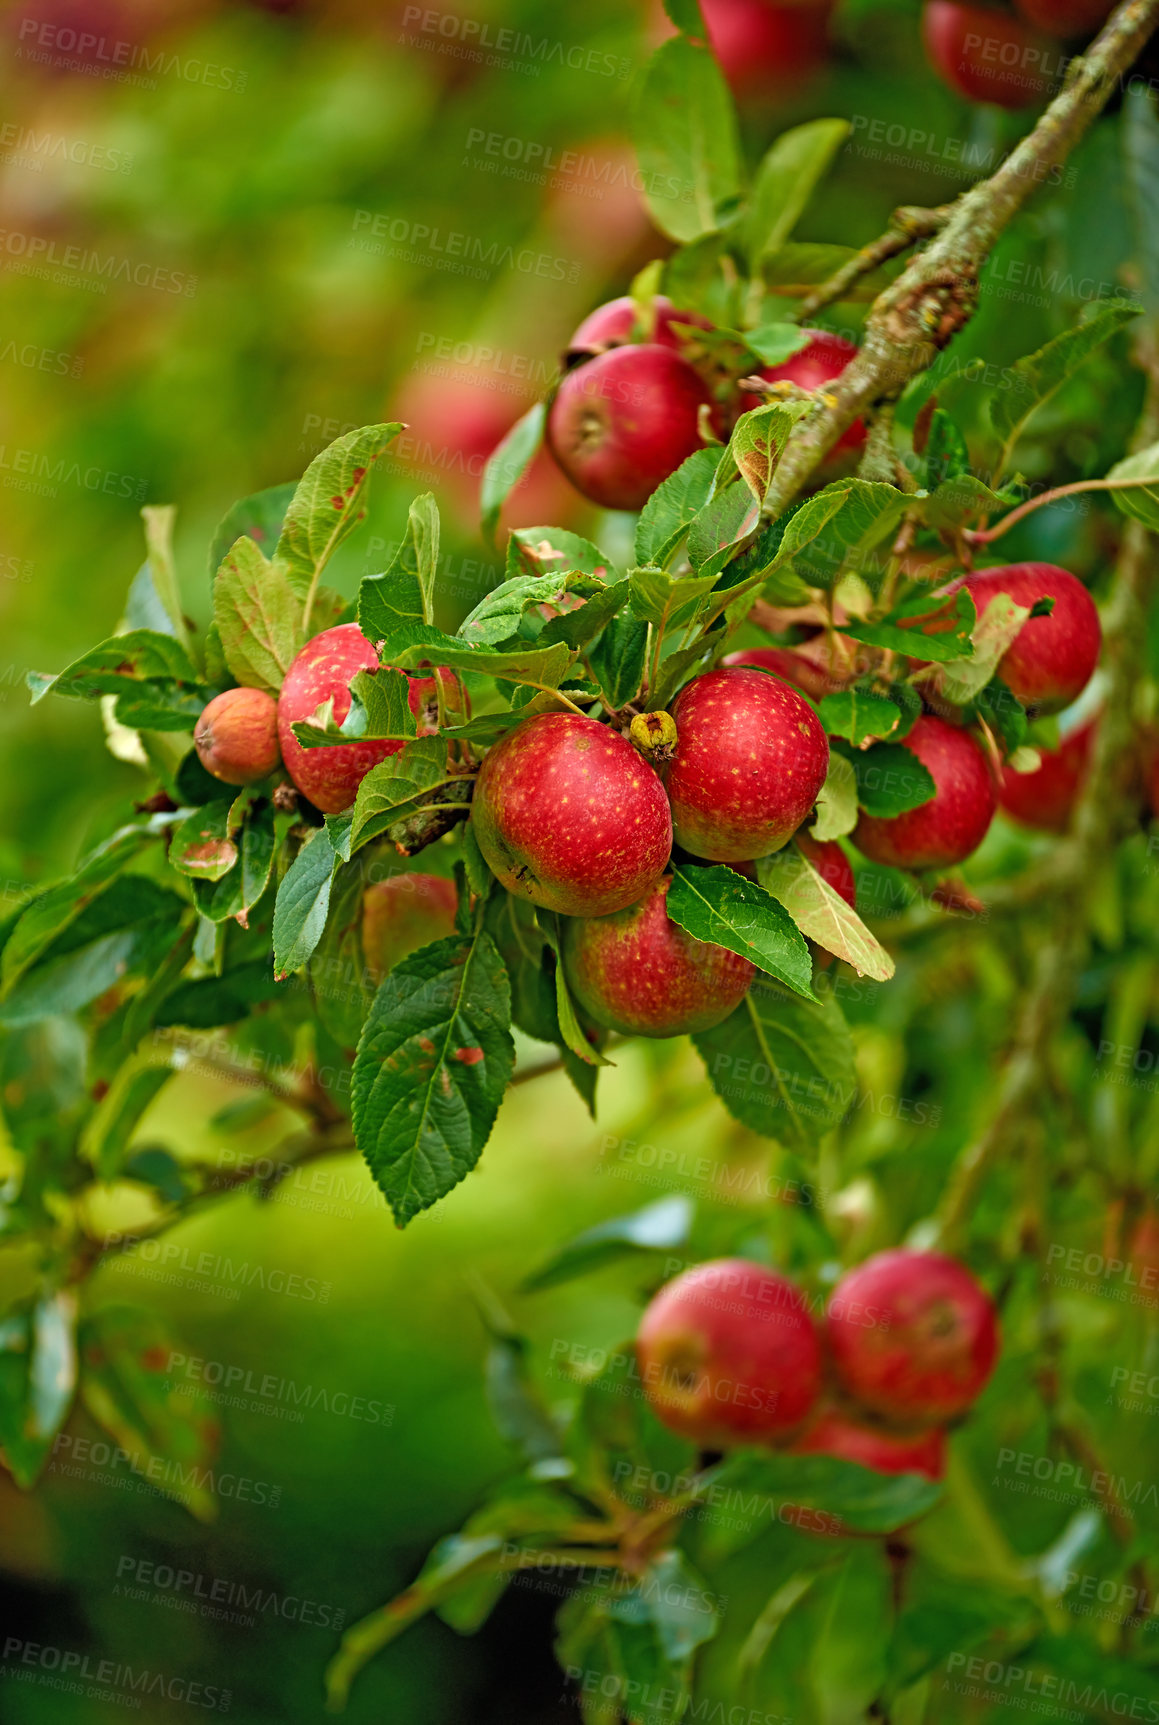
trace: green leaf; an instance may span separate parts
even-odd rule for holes
[[[557,603],[565,593],[577,591],[582,595],[600,592],[596,578],[573,571],[559,571],[537,576],[518,575],[501,583],[487,594],[460,625],[456,635],[473,647],[495,647],[516,635],[524,612],[534,606]]]
[[[542,442],[546,413],[546,404],[538,401],[519,418],[489,456],[483,471],[480,490],[481,530],[487,540],[493,541],[504,502],[526,473]]]
[[[997,471],[1005,466],[1031,415],[1055,394],[1058,390],[1099,347],[1139,315],[1139,307],[1118,301],[1095,313],[1084,323],[1062,333],[1034,353],[1019,360],[1009,371],[1012,381],[1011,388],[993,392],[990,397],[991,424],[1004,445]]]
[[[945,479],[928,496],[907,499],[907,505],[919,510],[927,525],[936,532],[951,533],[973,519],[1007,511],[1019,501],[1019,493],[1008,490],[996,491],[969,472]]]
[[[433,628],[417,625],[401,625],[384,640],[383,655],[391,665],[409,668],[428,662],[432,664],[545,688],[558,688],[574,661],[575,655],[563,641],[544,647],[531,644],[500,650],[477,648]]]
[[[5,992],[73,921],[110,885],[145,846],[154,840],[163,827],[150,823],[122,828],[87,855],[73,875],[42,892],[23,910],[4,948],[0,972]]]
[[[539,1269],[523,1281],[522,1290],[529,1293],[552,1287],[641,1252],[676,1249],[687,1246],[695,1208],[691,1199],[681,1194],[664,1198],[630,1214],[609,1219],[583,1231],[553,1253]]]
[[[465,802],[469,799],[471,781],[461,773],[451,773],[446,740],[440,737],[418,738],[371,769],[360,782],[355,800],[351,836],[352,849],[356,849],[427,805],[438,802]]]
[[[612,707],[618,709],[637,694],[643,677],[648,634],[647,624],[629,605],[613,618],[589,652],[588,661],[603,693]]]
[[[782,904],[800,931],[825,949],[849,963],[859,974],[886,982],[895,972],[894,961],[862,922],[857,914],[794,845],[757,862],[757,872],[761,885]]]
[[[410,679],[402,672],[389,667],[377,671],[363,670],[356,673],[349,684],[351,699],[347,715],[339,726],[333,722],[333,698],[328,698],[309,719],[293,723],[291,729],[304,748],[340,745],[354,741],[383,740],[412,741],[416,735],[416,719],[410,705]]]
[[[35,1483],[72,1405],[76,1384],[76,1295],[71,1291],[57,1290],[0,1318],[0,1453],[18,1485],[26,1489]]]
[[[172,543],[176,509],[173,505],[155,506],[145,505],[140,512],[145,528],[147,560],[142,573],[147,571],[152,587],[164,611],[167,626],[164,632],[171,633],[188,651],[190,643],[182,605]]]
[[[834,482],[803,503],[788,522],[777,557],[777,564],[791,560],[798,574],[810,585],[828,587],[846,560],[853,556],[857,570],[869,579],[873,574],[868,555],[896,530],[909,501],[905,493],[886,483],[850,478]]]
[[[285,988],[279,986],[268,960],[258,960],[231,968],[222,977],[212,976],[188,982],[173,990],[156,1009],[154,1021],[159,1028],[178,1025],[190,1028],[203,1029],[236,1023],[249,1015],[255,1006],[284,996]]]
[[[811,988],[812,962],[804,939],[783,907],[763,888],[723,865],[702,866],[677,864],[666,901],[669,918],[698,940],[724,947],[751,961],[757,968],[778,979],[807,1001],[815,999]]]
[[[283,527],[273,560],[285,566],[291,586],[306,597],[304,629],[309,634],[313,594],[321,571],[334,552],[364,516],[364,493],[373,464],[403,428],[399,421],[368,426],[339,437],[311,462],[286,508]]]
[[[991,599],[972,630],[973,657],[950,665],[940,675],[940,691],[947,701],[964,706],[977,698],[991,681],[1003,656],[1015,640],[1031,614],[1030,608],[1018,606],[1007,594],[999,594]]]
[[[743,414],[737,422],[730,439],[729,450],[741,475],[757,503],[763,504],[774,472],[793,427],[810,410],[808,403],[800,401],[769,402]]]
[[[633,614],[652,623],[661,635],[688,626],[695,620],[705,598],[715,582],[715,576],[672,576],[655,569],[636,569],[630,576],[631,603]]]
[[[303,608],[300,593],[291,585],[285,564],[278,560],[269,562],[253,539],[243,534],[230,548],[216,574],[213,589],[214,618],[226,664],[238,684],[278,691],[303,641]]]
[[[319,1019],[333,1038],[344,1048],[355,1048],[375,994],[375,983],[368,969],[362,935],[363,904],[367,875],[362,859],[338,867],[334,877],[324,932],[311,957],[309,967],[310,982]]]
[[[176,829],[170,847],[169,860],[179,871],[195,879],[218,881],[233,868],[238,859],[238,849],[231,834],[230,813],[233,799],[220,799],[196,809]]]
[[[928,619],[939,622],[949,614],[946,605],[931,609],[907,628],[888,620],[865,624],[849,618],[841,624],[841,632],[851,640],[897,652],[922,662],[947,663],[972,657],[971,631],[977,616],[970,594],[963,587],[953,599],[957,608],[948,628],[926,631],[917,625]]]
[[[635,556],[639,564],[665,569],[685,537],[693,520],[707,503],[712,492],[720,459],[720,450],[708,446],[695,450],[653,493],[644,506],[638,519],[635,534]]]
[[[925,463],[924,482],[927,489],[934,490],[946,480],[953,481],[968,473],[970,464],[968,446],[964,435],[950,415],[940,408],[935,408],[932,416],[924,454]]]
[[[433,591],[436,572],[439,540],[439,518],[433,496],[427,494],[412,503],[408,515],[407,531],[386,571],[363,579],[360,585],[357,603],[357,621],[362,634],[373,643],[392,633],[402,624],[431,624],[433,617]]]
[[[240,536],[246,534],[267,556],[272,553],[281,536],[286,511],[297,489],[296,482],[290,481],[255,493],[234,504],[226,514],[216,530],[209,552],[209,574],[212,579],[228,552]]]
[[[629,599],[630,585],[628,579],[619,580],[588,597],[581,607],[549,619],[538,635],[540,645],[562,642],[575,651],[582,652],[623,608]]]
[[[29,672],[27,679],[34,705],[50,692],[75,698],[92,699],[102,695],[130,695],[144,688],[158,699],[164,691],[200,697],[202,706],[209,697],[185,648],[173,636],[151,630],[135,630],[110,638],[81,656],[56,676]]]
[[[725,79],[711,53],[682,36],[662,44],[648,63],[634,110],[633,131],[649,209],[656,226],[671,237],[685,242],[722,227],[740,190],[740,153],[735,112]],[[656,186],[663,195],[647,190]]]
[[[787,323],[772,323],[760,325],[745,332],[742,339],[746,345],[763,365],[771,368],[780,365],[809,344],[812,338],[808,331],[795,324]]]
[[[552,937],[551,944],[556,956],[554,985],[556,1014],[560,1037],[565,1048],[584,1064],[594,1068],[614,1064],[606,1059],[596,1044],[588,1039],[581,1025],[569,990],[561,957],[558,937]]]
[[[79,1142],[80,1153],[91,1162],[100,1180],[111,1181],[119,1173],[131,1137],[146,1110],[173,1074],[166,1050],[147,1045],[144,1050],[131,1058],[120,1068],[103,1098],[86,1123]]]
[[[839,740],[832,747],[844,754],[852,766],[857,782],[858,803],[872,816],[890,818],[922,805],[934,797],[936,786],[928,770],[913,752],[902,744],[878,743],[865,750],[853,750]]]
[[[736,1011],[717,1028],[692,1036],[705,1063],[712,1085],[729,1112],[746,1126],[783,1144],[815,1145],[846,1114],[858,1091],[850,1036],[833,994],[813,1003],[799,999],[769,980],[758,979]]]
[[[604,579],[615,570],[611,559],[596,545],[579,535],[558,527],[532,527],[514,530],[509,535],[505,572],[508,579],[518,575],[539,576],[555,572],[576,571]]]
[[[758,275],[762,258],[777,251],[785,243],[826,171],[849,135],[850,123],[841,119],[816,119],[783,132],[766,151],[755,176],[743,229],[751,274]]]
[[[902,716],[899,707],[892,701],[876,694],[855,689],[851,689],[824,696],[817,709],[827,734],[844,737],[856,746],[868,738],[886,738],[895,729]]]
[[[155,1314],[127,1307],[104,1307],[83,1325],[80,1340],[81,1371],[80,1396],[89,1414],[107,1431],[135,1471],[202,1521],[214,1520],[218,1509],[212,1465],[220,1428],[206,1391],[194,1379],[171,1380],[165,1373],[177,1347]]]
[[[734,1491],[740,1496],[767,1500],[770,1512],[763,1518],[755,1509],[750,1522],[754,1532],[776,1518],[777,1508],[786,1503],[827,1512],[853,1532],[878,1536],[891,1534],[928,1512],[942,1495],[942,1485],[915,1474],[885,1475],[857,1464],[825,1456],[806,1456],[739,1450],[705,1475],[704,1494]]]
[[[1131,487],[1111,492],[1115,504],[1121,512],[1152,529],[1159,528],[1159,442],[1124,459],[1111,468],[1105,478],[1118,484],[1130,480]]]
[[[493,1124],[515,1060],[510,1030],[510,989],[504,965],[490,937],[480,931],[469,938],[454,936],[420,949],[393,969],[379,988],[359,1044],[351,1085],[356,1141],[401,1226],[450,1191],[475,1166]]]
[[[701,669],[719,646],[725,633],[724,629],[714,629],[702,635],[688,647],[664,652],[655,684],[649,691],[649,703],[655,709],[665,709],[677,691],[689,677]]]
[[[232,918],[247,927],[249,912],[261,899],[269,883],[277,850],[293,819],[291,815],[278,815],[269,801],[263,801],[258,807],[246,809],[240,829],[234,824],[238,818],[235,804],[230,817],[230,835],[238,854],[234,866],[217,880],[201,878],[194,881],[193,899],[201,915],[216,923]]]
[[[835,750],[831,750],[827,775],[817,799],[817,816],[810,830],[811,836],[819,842],[825,842],[845,836],[853,830],[858,820],[857,781],[853,768],[849,761]]]
[[[302,846],[279,886],[275,905],[272,930],[275,979],[280,979],[304,966],[320,940],[325,926],[336,859],[328,831],[322,827]]]
[[[1022,746],[1027,737],[1028,723],[1025,709],[1000,678],[994,677],[977,697],[978,712],[1000,739],[1007,757],[1013,756]]]

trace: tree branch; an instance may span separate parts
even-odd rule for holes
[[[825,391],[826,400],[794,427],[775,473],[761,513],[774,520],[797,495],[840,436],[879,401],[897,399],[969,319],[977,307],[981,271],[1001,233],[1032,194],[1068,156],[1110,98],[1122,73],[1130,66],[1159,22],[1159,0],[1123,0],[1085,54],[1072,61],[1067,84],[992,177],[973,186],[951,206],[948,218],[928,245],[872,305],[859,354]],[[816,310],[814,294],[804,304]]]

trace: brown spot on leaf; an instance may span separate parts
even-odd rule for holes
[[[467,1046],[455,1050],[453,1058],[467,1065],[476,1065],[484,1059],[484,1052],[480,1046]]]

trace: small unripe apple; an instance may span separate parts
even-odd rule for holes
[[[680,351],[681,339],[671,325],[677,323],[710,330],[714,325],[699,313],[677,309],[665,295],[655,295],[652,304],[652,327],[650,331],[641,325],[639,308],[631,296],[623,296],[600,306],[581,322],[568,344],[567,357],[596,354],[614,346],[647,342]]]
[[[961,1262],[937,1253],[896,1249],[879,1253],[845,1275],[833,1290],[826,1317],[828,1349],[842,1388],[853,1401],[901,1427],[939,1424],[961,1415],[984,1389],[997,1358],[999,1343],[995,1308],[986,1292]]]
[[[1044,101],[1049,93],[1052,79],[1045,69],[1057,59],[1042,38],[1017,18],[984,5],[962,3],[958,0],[927,0],[923,18],[923,34],[928,57],[935,71],[949,87],[967,99],[1014,109]]]
[[[1111,0],[1014,0],[1016,11],[1031,25],[1059,39],[1090,35],[1100,28],[1112,9]]]
[[[1057,833],[1065,832],[1087,776],[1098,722],[1097,716],[1072,732],[1062,741],[1058,750],[1041,750],[1039,768],[1029,773],[1016,772],[1009,765],[1003,768],[998,802],[1007,815],[1027,826]]]
[[[786,1279],[746,1259],[721,1259],[699,1265],[664,1285],[645,1310],[637,1335],[637,1359],[644,1390],[657,1416],[669,1427],[707,1447],[771,1441],[796,1430],[812,1411],[821,1387],[822,1361],[819,1337],[802,1292]]]
[[[713,405],[707,388],[695,369],[670,348],[654,342],[612,347],[565,374],[547,415],[546,441],[559,466],[580,493],[606,509],[639,510],[655,489],[702,445],[699,429],[700,408]]]
[[[858,1422],[836,1407],[823,1406],[815,1418],[790,1447],[793,1454],[820,1454],[855,1463],[887,1475],[914,1473],[936,1482],[944,1478],[946,1458],[946,1436],[941,1426],[915,1433],[897,1433]]]
[[[1101,646],[1101,628],[1097,610],[1086,587],[1070,571],[1044,563],[1023,563],[989,569],[959,578],[944,591],[951,593],[963,586],[971,593],[980,619],[996,595],[1005,594],[1017,605],[1029,609],[1040,599],[1054,599],[1051,614],[1029,618],[997,666],[997,674],[1017,698],[1031,713],[1052,714],[1069,705],[1083,691],[1095,669]]]
[[[472,825],[485,859],[507,890],[540,906],[574,917],[603,917],[637,902],[659,880],[670,855],[672,836],[670,809],[657,773],[624,738],[607,726],[578,713],[548,713],[526,719],[489,750],[478,775],[472,805]]]
[[[226,784],[238,786],[259,782],[273,772],[279,762],[276,698],[267,691],[250,687],[237,687],[224,691],[207,703],[196,723],[194,734],[195,748],[201,763],[211,775]]]
[[[801,331],[810,337],[809,343],[778,365],[762,369],[757,375],[768,382],[789,381],[808,391],[820,389],[837,378],[857,355],[857,346],[839,336],[817,328]],[[841,436],[823,465],[832,466],[839,452],[858,451],[864,446],[868,432],[863,421],[857,419]],[[762,405],[768,398],[749,392],[742,392],[742,407],[746,411]]]
[[[371,884],[364,892],[362,910],[362,944],[367,969],[376,984],[404,958],[422,946],[453,934],[458,898],[452,881],[424,873],[401,873]]]
[[[563,953],[567,981],[578,1001],[597,1023],[624,1034],[665,1037],[708,1030],[725,1020],[745,996],[756,971],[751,963],[728,949],[695,939],[667,916],[666,904],[671,878],[663,878],[636,904],[606,917],[569,920],[565,927]]]
[[[685,686],[671,709],[677,728],[677,749],[665,773],[676,839],[689,853],[708,860],[729,862],[756,859],[780,848],[802,823],[813,806],[828,771],[829,743],[819,720],[800,694],[780,679],[759,670],[737,666],[705,673]]]
[[[295,786],[323,813],[337,813],[353,803],[359,784],[371,768],[398,751],[404,745],[398,740],[378,740],[305,749],[293,734],[292,724],[308,719],[326,699],[332,699],[334,722],[340,725],[351,709],[350,680],[361,670],[378,671],[377,653],[353,622],[324,631],[305,644],[290,666],[277,701],[277,722],[282,758]],[[410,678],[408,702],[416,717],[424,715],[436,688],[434,675]],[[440,671],[443,682],[455,683],[452,673]],[[419,732],[430,731],[430,724],[420,722]]]
[[[894,817],[872,816],[862,812],[853,835],[853,843],[872,861],[897,868],[917,870],[947,868],[962,862],[978,848],[989,829],[997,804],[997,786],[988,759],[973,734],[928,713],[918,718],[900,746],[908,750],[926,767],[933,779],[936,794],[929,801]]]

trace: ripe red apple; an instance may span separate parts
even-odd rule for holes
[[[629,295],[617,298],[599,307],[581,322],[567,345],[567,356],[591,355],[615,346],[646,342],[680,351],[681,339],[672,327],[673,323],[688,324],[707,330],[713,327],[710,320],[698,313],[677,309],[665,295],[655,295],[653,302],[653,326],[650,331],[642,326],[636,302]]]
[[[508,890],[546,908],[574,917],[602,917],[636,903],[658,881],[668,860],[672,841],[671,815],[664,790],[653,769],[619,733],[581,714],[549,713],[526,719],[488,751],[476,781],[471,816],[478,843],[490,867]]]
[[[841,374],[858,352],[856,345],[825,330],[810,329],[802,332],[810,337],[810,343],[779,365],[762,369],[757,375],[769,382],[789,381],[808,391],[820,389]],[[863,421],[857,420],[844,432],[827,459],[831,465],[838,451],[860,451],[866,441],[867,431]],[[750,392],[741,392],[742,410],[747,411],[762,405],[767,398]]]
[[[838,1408],[823,1406],[804,1432],[790,1447],[791,1453],[827,1455],[890,1475],[915,1473],[937,1482],[944,1477],[946,1457],[945,1431],[940,1426],[916,1433],[898,1433],[859,1423]]]
[[[458,899],[453,882],[425,873],[400,873],[369,885],[362,896],[362,942],[367,969],[376,984],[410,952],[453,933]]]
[[[815,802],[828,770],[829,744],[820,722],[803,698],[784,681],[756,669],[736,666],[705,673],[685,686],[670,710],[677,727],[676,751],[664,773],[677,841],[695,856],[716,861],[741,861],[764,856],[781,847],[803,822]]]
[[[697,372],[674,351],[655,342],[614,347],[569,371],[562,379],[547,416],[546,442],[561,469],[582,494],[605,509],[639,510],[659,484],[703,444],[698,430],[701,405],[711,405],[711,396]]]
[[[304,645],[287,672],[277,703],[277,724],[283,762],[297,788],[323,813],[336,813],[350,805],[366,772],[404,746],[400,741],[382,740],[304,749],[292,732],[291,724],[308,719],[325,700],[332,699],[334,720],[339,725],[350,710],[349,682],[359,670],[378,670],[377,654],[356,625],[351,622],[322,632]],[[410,678],[409,705],[419,719],[419,734],[430,733],[430,724],[422,722],[435,688],[434,676]],[[453,674],[441,671],[444,682],[454,683]]]
[[[928,713],[919,717],[900,746],[910,751],[930,772],[936,789],[932,800],[895,817],[877,817],[861,813],[852,841],[871,861],[899,868],[915,870],[947,868],[962,862],[978,848],[989,829],[997,804],[997,787],[988,759],[973,734]]]
[[[818,841],[805,831],[798,831],[794,841],[805,858],[827,883],[852,908],[856,909],[856,888],[854,872],[850,860],[837,841]]]
[[[238,786],[256,783],[274,771],[280,760],[277,724],[277,700],[267,691],[250,687],[237,687],[224,691],[207,703],[196,723],[194,734],[195,748],[201,763],[211,775],[226,784]]]
[[[795,1430],[811,1412],[820,1391],[822,1372],[820,1340],[802,1292],[786,1279],[746,1259],[721,1259],[699,1265],[664,1285],[645,1310],[637,1335],[637,1362],[646,1395],[658,1417],[672,1429],[707,1447],[770,1441]]]
[[[826,1317],[828,1349],[843,1389],[855,1402],[901,1427],[939,1424],[961,1415],[983,1390],[997,1358],[999,1343],[995,1310],[988,1295],[962,1263],[937,1253],[894,1249],[878,1254],[844,1275],[833,1290]]]
[[[1019,19],[985,5],[965,4],[957,0],[927,0],[923,18],[923,33],[927,54],[935,71],[949,87],[972,102],[988,102],[1011,110],[1044,101],[1050,92],[1053,75],[1061,68],[1061,61],[1040,36]]]
[[[1062,742],[1058,750],[1042,750],[1039,768],[1029,773],[1018,773],[1008,766],[1003,768],[998,801],[1004,812],[1024,825],[1058,833],[1065,831],[1087,776],[1098,721],[1096,717],[1072,731]]]
[[[668,918],[665,905],[671,878],[662,878],[638,903],[606,917],[569,920],[565,928],[563,954],[567,981],[577,999],[596,1022],[627,1035],[665,1037],[707,1030],[722,1022],[741,1002],[756,972],[753,964],[728,949],[695,939]]]
[[[1101,646],[1101,628],[1096,607],[1084,585],[1069,571],[1046,563],[1024,563],[994,568],[960,577],[945,590],[951,594],[964,585],[972,595],[980,618],[996,595],[1006,593],[1015,604],[1029,609],[1040,599],[1051,598],[1055,601],[1051,614],[1029,619],[997,666],[997,674],[1021,703],[1035,714],[1051,714],[1069,705],[1083,691],[1096,666]]]
[[[703,0],[702,11],[712,50],[731,87],[740,97],[757,97],[785,91],[816,72],[826,61],[828,50],[828,18],[830,7],[826,0],[791,0],[786,4],[771,0]]]
[[[1028,23],[1055,37],[1062,39],[1090,35],[1104,23],[1112,8],[1110,0],[1015,0],[1015,8]]]

